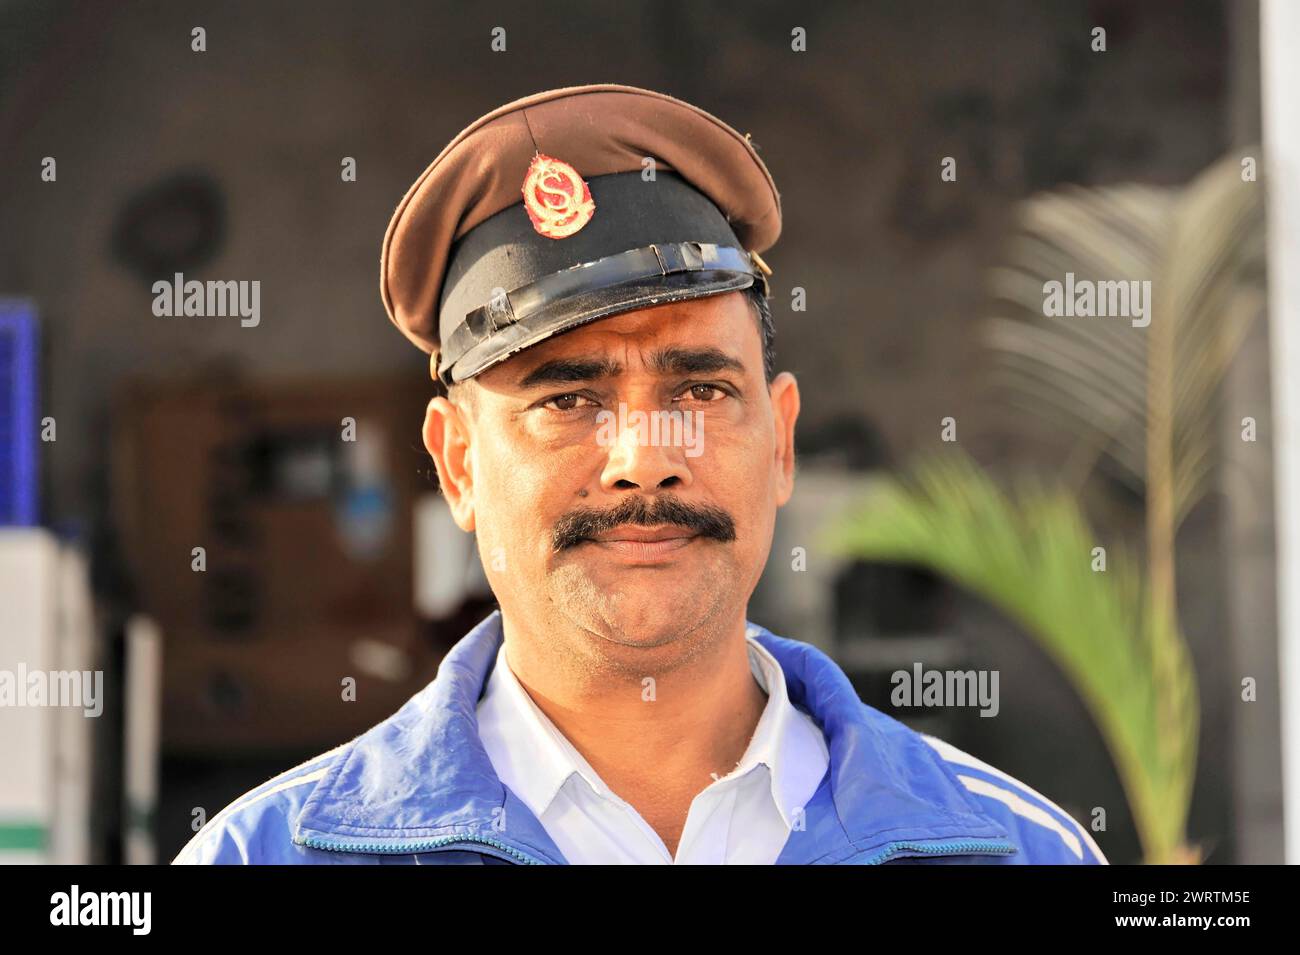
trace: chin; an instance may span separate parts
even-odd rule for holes
[[[647,581],[642,584],[631,583],[625,578],[616,584],[593,580],[582,568],[571,566],[554,578],[553,601],[563,609],[563,614],[591,636],[593,654],[628,661],[639,657],[648,661],[658,656],[671,656],[682,651],[691,652],[693,644],[701,638],[701,631],[725,601],[725,595],[699,586],[702,582],[697,576],[694,587],[688,590]]]
[[[647,649],[670,645],[680,640],[693,629],[695,621],[684,621],[680,613],[666,613],[662,599],[629,605],[625,601],[616,606],[606,607],[597,621],[597,634],[607,642],[626,647]]]

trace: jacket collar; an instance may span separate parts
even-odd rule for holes
[[[494,611],[456,644],[441,662],[437,677],[386,720],[359,736],[336,758],[310,795],[297,819],[293,841],[318,848],[375,853],[408,853],[460,847],[520,862],[564,863],[561,853],[534,816],[500,781],[478,736],[476,707],[503,641],[500,611]],[[999,822],[980,811],[948,769],[918,734],[861,702],[848,679],[830,657],[810,645],[777,636],[750,622],[746,629],[780,663],[791,703],[809,713],[823,729],[830,756],[829,771],[805,811],[804,828],[793,831],[778,863],[847,862],[872,854],[889,845],[920,840],[1008,840]]]

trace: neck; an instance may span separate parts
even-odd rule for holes
[[[666,663],[664,648],[647,649],[644,668],[620,660],[618,667],[574,669],[571,642],[504,625],[507,659],[511,670],[536,704],[587,761],[610,789],[638,810],[674,853],[692,799],[717,778],[727,775],[743,757],[768,699],[750,670],[743,612],[711,632],[696,634],[684,656]]]

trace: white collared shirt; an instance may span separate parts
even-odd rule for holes
[[[769,697],[750,743],[735,770],[709,784],[693,799],[674,859],[660,837],[631,805],[609,790],[591,766],[530,697],[508,666],[504,642],[477,709],[480,737],[502,782],[532,811],[570,864],[773,864],[827,771],[830,756],[818,723],[790,703],[781,666],[755,638],[752,628],[746,634],[751,673]]]

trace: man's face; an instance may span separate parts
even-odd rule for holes
[[[579,651],[630,665],[645,665],[648,654],[665,664],[689,651],[692,635],[712,620],[743,612],[769,554],[776,509],[789,499],[793,481],[793,430],[800,403],[794,377],[782,372],[769,387],[764,380],[761,339],[753,311],[744,294],[737,292],[634,311],[588,323],[519,352],[474,379],[473,412],[437,398],[430,402],[424,436],[459,527],[477,534],[481,561],[504,613],[544,630],[568,624],[586,635]]]

